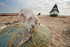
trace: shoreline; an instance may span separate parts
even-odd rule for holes
[[[1,14],[0,12],[0,16],[18,16],[20,14],[18,13],[3,13]],[[57,15],[60,16],[70,16],[70,15]],[[47,15],[45,16],[49,16],[51,15]]]

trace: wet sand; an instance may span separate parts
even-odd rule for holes
[[[70,16],[64,16],[52,17],[45,15],[40,15],[38,16],[42,24],[43,24],[49,27],[50,28],[51,36],[51,41],[49,45],[49,47],[70,47]],[[19,19],[19,17],[17,16],[0,16],[0,23],[0,27],[5,25],[6,24],[1,24],[1,23],[5,23],[9,21],[18,21]]]

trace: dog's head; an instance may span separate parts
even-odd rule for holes
[[[31,25],[34,29],[34,26],[38,24],[39,26],[40,24],[40,23],[39,19],[35,18],[35,19],[32,23]]]
[[[40,23],[38,19],[35,20],[35,24],[41,25],[40,24]]]

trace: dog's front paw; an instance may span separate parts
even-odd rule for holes
[[[18,25],[21,26],[21,24]]]
[[[28,32],[30,32],[30,29],[28,29]]]
[[[31,35],[34,30],[34,28],[31,28],[29,33],[31,33]]]

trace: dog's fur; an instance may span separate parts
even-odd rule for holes
[[[21,9],[19,13],[19,18],[20,24],[21,26],[21,19],[22,19],[21,15],[23,15],[24,21],[23,22],[24,24],[26,20],[26,24],[27,26],[29,32],[30,30],[30,22],[29,21],[31,18],[32,22],[31,26],[34,27],[36,23],[37,24],[40,24],[40,22],[37,16],[38,15],[34,15],[34,12],[31,10],[23,8],[24,9]]]

